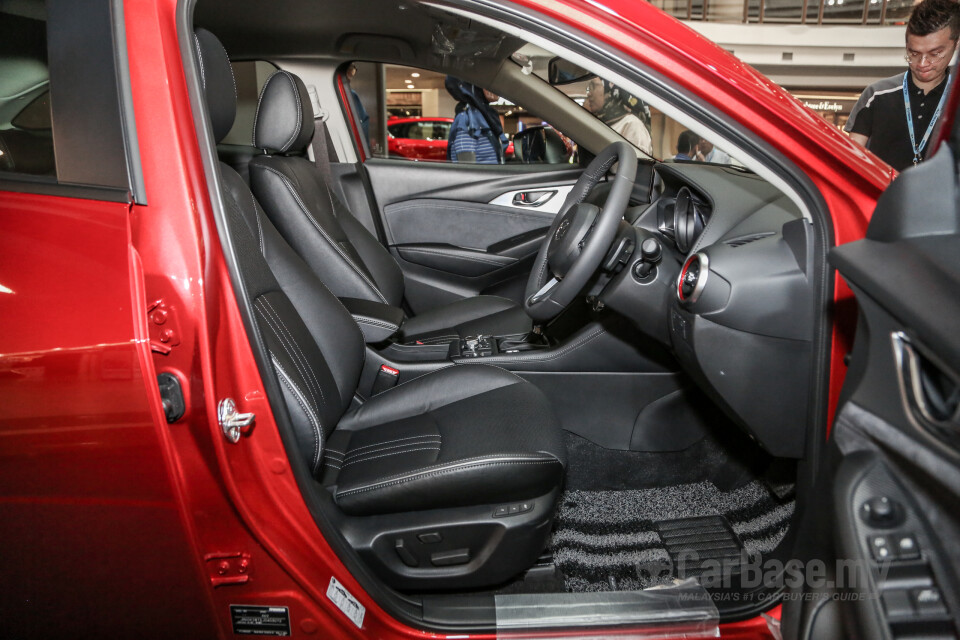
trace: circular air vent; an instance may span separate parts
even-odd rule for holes
[[[702,292],[706,282],[709,270],[709,260],[705,253],[700,252],[693,255],[686,261],[679,275],[677,291],[680,302],[695,303]]]

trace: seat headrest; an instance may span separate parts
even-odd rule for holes
[[[278,153],[299,152],[305,149],[312,139],[314,132],[314,118],[312,104],[306,88],[302,80],[294,74],[280,70],[270,76],[261,91],[254,124],[254,146],[265,150],[269,153]]]
[[[194,36],[200,78],[216,142],[220,142],[229,132],[233,125],[236,116],[237,100],[236,86],[232,68],[226,51],[217,37],[206,29],[196,29]]]

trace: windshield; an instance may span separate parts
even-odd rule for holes
[[[525,70],[549,82],[551,62],[561,70],[554,70],[554,86],[564,94],[648,156],[663,162],[695,162],[742,166],[729,154],[715,145],[709,137],[687,128],[646,103],[641,96],[633,95],[613,82],[592,74],[567,72],[566,68],[576,67],[537,47],[527,45],[515,53],[511,58]]]

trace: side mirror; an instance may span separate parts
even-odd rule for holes
[[[575,64],[558,57],[553,57],[548,64],[548,80],[550,84],[555,86],[575,83],[585,81],[595,76],[595,74]]]
[[[572,151],[562,136],[556,131],[549,127],[539,125],[528,127],[515,135],[513,139],[514,149],[514,158],[522,163],[535,163],[560,164],[568,162]]]

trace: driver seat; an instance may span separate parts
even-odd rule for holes
[[[331,291],[340,298],[357,298],[399,307],[404,295],[403,274],[396,260],[332,193],[315,166],[305,155],[315,131],[311,100],[304,84],[298,76],[282,70],[270,75],[261,92],[254,127],[254,145],[267,153],[252,159],[249,165],[251,188],[276,228]],[[476,334],[521,338],[532,329],[532,320],[517,303],[503,297],[480,295],[449,303],[406,318],[400,329],[400,339],[405,342],[441,342]]]
[[[292,425],[290,461],[312,475],[318,485],[313,493],[328,506],[327,519],[388,585],[404,589],[436,589],[490,586],[505,581],[532,565],[544,548],[564,478],[565,449],[558,421],[544,393],[513,373],[483,364],[453,365],[431,372],[365,400],[357,392],[364,361],[364,338],[354,319],[276,231],[238,172],[221,162],[221,190],[227,229],[237,257],[240,288],[252,315],[251,341],[260,341],[269,359],[261,375],[275,380]],[[216,36],[199,28],[195,33],[199,74],[215,140],[220,141],[230,130],[237,110],[231,68],[225,51]]]

